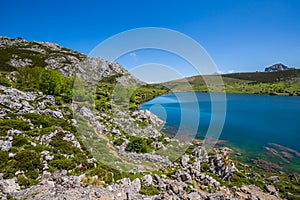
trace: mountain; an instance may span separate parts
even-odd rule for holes
[[[90,58],[80,53],[50,42],[39,42],[35,41],[29,42],[21,38],[16,38],[16,39],[5,37],[0,37],[0,71],[16,71],[20,67],[30,66],[28,67],[38,66],[44,68],[48,68],[57,70],[65,77],[71,77],[78,73],[85,75],[83,78],[86,80],[93,78],[97,80],[113,75],[121,74],[126,75],[126,80],[122,79],[124,84],[136,83],[143,84],[143,83],[131,75],[121,66],[117,63],[106,61],[100,58]],[[103,72],[101,73],[94,73],[96,72]]]
[[[62,199],[72,200],[77,199],[190,199],[277,199],[297,196],[300,192],[298,175],[288,177],[277,164],[255,159],[256,166],[243,164],[233,159],[234,151],[225,147],[217,147],[208,152],[200,146],[202,141],[186,141],[188,138],[171,138],[160,130],[165,123],[149,111],[136,109],[142,102],[171,91],[162,85],[148,85],[131,76],[121,65],[98,58],[90,58],[75,51],[47,42],[28,42],[19,38],[15,39],[0,37],[0,192],[0,199],[31,199],[35,200]],[[231,82],[233,78],[224,78]],[[75,78],[77,71],[81,73]]]
[[[271,72],[282,71],[290,69],[290,68],[280,63],[281,64],[275,64],[269,67],[265,68],[265,72]]]

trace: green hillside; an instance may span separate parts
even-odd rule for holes
[[[209,90],[212,92],[222,92],[224,86],[226,93],[235,93],[258,94],[283,95],[288,96],[300,96],[300,69],[289,69],[289,70],[273,72],[258,72],[238,73],[218,75],[210,75],[196,76],[190,77],[183,79],[171,81],[163,84],[170,89],[175,92],[186,92],[190,91],[201,92],[208,92]],[[224,85],[220,84],[216,84],[217,83],[221,75]],[[206,85],[205,79],[208,83]]]

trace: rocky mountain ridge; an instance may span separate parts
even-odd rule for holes
[[[16,38],[0,37],[0,70],[7,71],[15,71],[19,67],[23,67],[27,66],[31,67],[38,66],[40,67],[54,69],[58,71],[65,77],[73,77],[76,73],[83,75],[82,79],[88,80],[92,78],[99,80],[104,77],[107,77],[112,75],[121,74],[126,75],[126,80],[122,79],[120,81],[126,83],[126,81],[131,83],[136,82],[142,83],[131,75],[121,66],[117,63],[104,60],[100,58],[90,58],[78,52],[63,47],[57,44],[49,42],[39,42],[35,41],[29,42],[21,38]]]

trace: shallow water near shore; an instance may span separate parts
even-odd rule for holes
[[[226,141],[226,145],[232,148],[241,154],[238,159],[249,162],[253,159],[263,159],[279,165],[286,171],[293,172],[300,172],[300,97],[288,97],[259,95],[237,94],[226,94],[226,106],[227,104],[225,123],[219,139]],[[212,116],[210,94],[206,93],[177,93],[163,95],[141,105],[141,109],[146,109],[151,111],[166,121],[164,132],[173,136],[177,131],[180,124],[187,132],[193,131],[194,123],[197,120],[197,139],[203,139],[207,132]],[[221,117],[222,113],[217,110],[214,114],[216,118]],[[182,120],[182,116],[189,119]],[[199,106],[196,110],[194,105]],[[200,113],[196,112],[199,107]],[[218,124],[218,121],[213,122]]]

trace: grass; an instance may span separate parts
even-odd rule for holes
[[[300,76],[300,69],[291,69],[286,71],[270,72],[240,73],[220,75],[221,76],[211,75],[197,76],[191,77],[184,79],[172,81],[162,84],[168,87],[174,92],[222,92],[242,94],[267,94],[271,95],[294,96],[300,96],[300,86],[298,82],[296,82],[296,78]],[[221,79],[219,78],[223,78],[224,86],[221,84],[216,84]],[[205,80],[208,81],[206,84]]]

